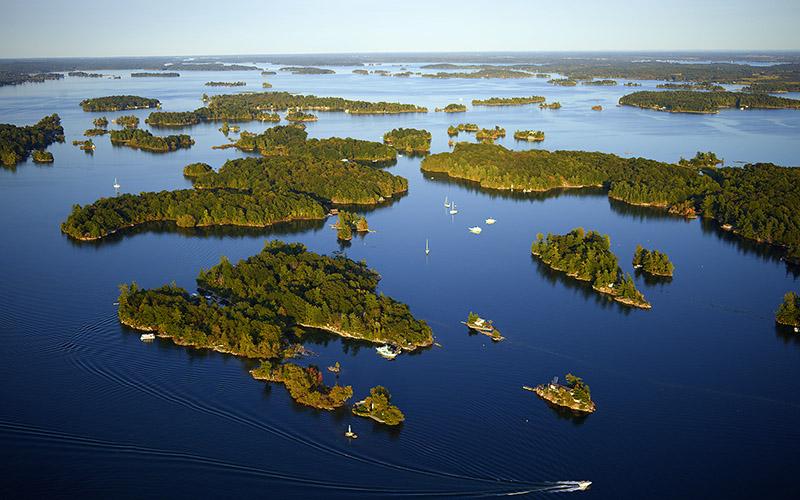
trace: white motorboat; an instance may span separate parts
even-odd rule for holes
[[[141,334],[140,339],[142,341],[153,341],[155,338],[155,334],[151,333],[143,333],[145,334]]]
[[[496,223],[496,220],[492,218],[489,218],[485,220],[485,222],[487,225],[491,225]]]
[[[391,360],[395,358],[400,354],[401,350],[398,348],[387,344],[383,346],[376,348],[376,351],[383,357]]]
[[[468,228],[471,233],[476,234],[480,234],[482,230],[479,226],[474,226],[476,227],[472,227]]]

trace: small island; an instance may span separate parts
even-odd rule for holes
[[[275,75],[278,74],[274,71],[266,70],[262,70],[261,73],[262,76],[268,76]]]
[[[553,85],[560,86],[566,86],[570,87],[575,86],[577,85],[577,81],[574,80],[569,78],[561,78],[557,79],[552,79],[547,82]]]
[[[343,210],[339,210],[338,213],[338,222],[332,227],[337,230],[337,239],[343,241],[349,241],[352,239],[353,231],[361,233],[369,232],[369,226],[367,220],[364,216]]]
[[[539,385],[533,388],[523,385],[523,389],[531,391],[549,403],[555,406],[568,409],[580,413],[593,413],[596,409],[596,405],[591,399],[590,388],[581,378],[568,373],[565,377],[568,385],[566,386],[558,384],[558,378],[556,377],[548,384]]]
[[[114,130],[110,132],[110,140],[113,145],[120,145],[147,151],[163,153],[174,151],[183,148],[189,148],[194,144],[194,140],[190,136],[185,134],[162,136],[156,136],[148,131],[138,129],[126,128],[121,130]]]
[[[435,108],[435,112],[455,113],[460,112],[466,112],[467,110],[466,105],[453,103],[447,105],[443,108]]]
[[[641,85],[640,83],[634,82],[625,82],[627,83],[623,84],[624,86],[629,87],[640,87]]]
[[[602,111],[603,109],[602,105],[595,105],[591,107],[592,110],[597,111]]]
[[[470,311],[468,315],[467,321],[462,323],[466,325],[469,329],[487,336],[491,338],[493,341],[498,342],[504,340],[504,337],[501,335],[499,330],[495,328],[492,321],[483,319],[476,313]]]
[[[777,323],[783,325],[794,327],[794,331],[798,333],[798,327],[800,327],[800,295],[793,292],[789,292],[784,295],[784,299],[776,312],[775,317]]]
[[[320,75],[335,74],[335,70],[312,67],[302,67],[292,66],[290,67],[285,67],[278,69],[281,71],[289,72],[295,75]]]
[[[726,90],[723,86],[706,82],[701,82],[699,83],[665,83],[656,85],[656,88],[674,90],[687,90],[696,91],[694,90],[711,91],[719,92]]]
[[[230,82],[226,81],[209,81],[204,84],[205,86],[216,87],[237,87],[246,86],[246,82],[242,81],[234,81]]]
[[[586,232],[581,228],[577,228],[564,235],[549,234],[545,236],[539,233],[531,248],[532,254],[552,269],[563,272],[569,277],[582,281],[590,282],[593,289],[600,293],[610,295],[616,301],[624,305],[645,309],[652,308],[643,295],[636,287],[633,280],[629,274],[623,274],[619,267],[617,258],[610,249],[610,237],[593,231]]]
[[[33,150],[31,155],[34,162],[40,164],[53,163],[54,159],[53,154],[49,152],[44,150]]]
[[[184,166],[183,173],[184,177],[191,179],[197,178],[205,174],[213,172],[213,168],[209,165],[201,162],[197,162]]]
[[[100,78],[105,76],[105,75],[98,73],[90,73],[82,71],[71,71],[67,73],[70,77],[93,78]]]
[[[124,115],[116,118],[112,120],[112,122],[127,129],[134,129],[138,127],[140,121],[138,117],[133,115]]]
[[[457,136],[461,132],[478,132],[480,129],[477,124],[467,123],[463,123],[455,126],[449,126],[447,132],[448,136]]]
[[[88,139],[89,140],[73,140],[73,146],[77,146],[82,150],[88,153],[93,153],[96,147],[92,140]]]
[[[539,96],[529,96],[527,97],[508,97],[510,98],[493,97],[486,99],[472,99],[472,106],[515,106],[541,103],[546,101],[545,97]]]
[[[648,274],[656,276],[673,277],[674,265],[670,261],[667,255],[656,250],[651,251],[644,248],[640,245],[637,245],[632,262],[634,269],[640,270]]]
[[[353,391],[351,386],[341,386],[337,384],[332,387],[326,386],[323,382],[323,374],[317,366],[302,367],[293,363],[276,363],[269,361],[262,361],[260,366],[249,372],[256,380],[262,380],[284,384],[292,399],[297,403],[319,409],[333,410],[344,405],[346,401],[352,397]]]
[[[393,147],[399,151],[403,151],[409,154],[418,153],[426,153],[430,151],[432,135],[429,131],[423,129],[405,128],[396,128],[384,134],[383,139],[384,143]]]
[[[285,119],[290,122],[313,122],[318,121],[318,117],[313,114],[300,111],[291,111],[286,114]]]
[[[549,103],[543,103],[539,104],[539,108],[544,109],[559,109],[562,107],[560,103],[561,102],[556,101],[555,102]]]
[[[385,387],[377,386],[370,389],[370,395],[353,405],[352,414],[371,419],[383,424],[393,426],[401,424],[405,420],[405,416],[399,408],[391,403],[391,395]]]
[[[483,128],[476,133],[475,138],[479,141],[485,143],[493,143],[493,141],[499,138],[506,136],[506,131],[503,127],[496,126],[492,129]]]
[[[583,85],[592,86],[614,86],[618,85],[618,81],[611,79],[602,79],[600,80],[589,80],[581,82]]]
[[[768,94],[720,91],[706,92],[700,92],[688,90],[676,90],[672,91],[641,91],[623,96],[618,102],[622,105],[631,106],[665,112],[710,114],[718,113],[720,109],[800,109],[800,100],[773,96]]]
[[[86,99],[80,102],[80,105],[84,111],[90,112],[115,111],[155,108],[160,107],[160,100],[130,95],[120,95],[118,96],[111,96]]]
[[[535,130],[517,130],[514,134],[514,139],[516,140],[532,142],[539,142],[544,141],[545,137],[545,133],[543,131]]]
[[[0,164],[6,167],[12,167],[25,160],[33,150],[42,150],[55,142],[64,142],[64,130],[61,124],[60,118],[57,113],[43,118],[34,125],[24,126],[18,126],[11,124],[0,124]]]
[[[271,83],[267,82],[262,82],[262,88],[266,89],[274,87],[273,86]]]
[[[145,78],[149,77],[170,78],[175,78],[180,77],[180,74],[176,72],[138,72],[134,73],[130,73],[132,78]]]
[[[421,75],[426,78],[443,79],[451,79],[455,78],[464,79],[484,79],[493,78],[506,79],[531,78],[535,76],[528,72],[509,69],[489,68],[471,72],[449,72],[425,73]]]

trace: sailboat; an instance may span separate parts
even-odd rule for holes
[[[453,201],[452,206],[449,212],[452,215],[454,215],[458,213],[458,211],[454,202]]]
[[[425,253],[427,256],[430,252],[429,248],[428,239],[426,239]]]
[[[351,439],[355,439],[358,437],[356,433],[353,432],[350,425],[348,425],[348,429],[346,433],[345,431],[345,436]]]
[[[446,195],[444,202],[444,207],[446,208],[450,208],[451,204],[448,200],[447,196]]]
[[[114,182],[113,187],[115,190],[119,190],[121,186],[118,182],[117,178],[115,178]]]

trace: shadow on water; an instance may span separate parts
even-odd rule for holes
[[[714,220],[708,219],[701,219],[701,228],[703,233],[716,236],[718,240],[723,242],[728,245],[733,246],[743,254],[758,257],[766,262],[785,262],[787,273],[796,278],[800,275],[800,267],[784,261],[785,250],[777,246],[759,242],[741,237],[732,232],[721,229],[720,224]]]
[[[687,224],[692,222],[692,220],[678,215],[672,214],[662,208],[654,207],[632,205],[621,201],[609,198],[610,209],[615,213],[637,221],[658,220],[685,221]]]
[[[581,426],[587,419],[589,415],[584,412],[580,412],[556,405],[548,401],[545,401],[548,407],[555,413],[559,420],[566,420],[577,426]]]
[[[624,305],[614,300],[609,296],[595,291],[589,283],[572,278],[568,276],[562,271],[553,270],[531,254],[531,259],[535,266],[538,275],[549,283],[554,285],[559,284],[568,289],[579,291],[586,301],[592,300],[605,309],[612,308],[625,314],[630,314],[632,308]]]
[[[127,238],[144,233],[167,234],[177,234],[185,236],[216,239],[221,240],[225,238],[246,238],[270,236],[285,236],[313,230],[319,230],[324,227],[326,219],[320,220],[307,220],[278,223],[268,227],[260,228],[237,226],[215,226],[188,228],[178,226],[173,222],[150,222],[119,231],[113,234],[98,240],[86,241],[75,240],[64,235],[75,247],[100,247],[118,244]]]
[[[775,328],[775,336],[785,344],[791,344],[800,346],[800,333],[795,332],[793,327],[782,325],[776,323]]]
[[[645,284],[652,287],[655,286],[662,286],[667,285],[671,283],[673,279],[671,276],[658,276],[643,272],[641,269],[635,269],[635,276],[644,280]]]

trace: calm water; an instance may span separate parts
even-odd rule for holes
[[[209,148],[226,141],[215,124],[186,129],[198,143],[188,150],[158,155],[112,146],[100,136],[93,156],[70,145],[98,114],[83,113],[77,103],[85,97],[128,93],[160,98],[166,111],[198,108],[201,94],[237,91],[203,87],[207,80],[247,80],[249,90],[261,90],[259,73],[183,73],[178,79],[131,79],[126,71],[122,80],[76,79],[0,89],[0,122],[31,123],[52,112],[61,114],[68,142],[49,147],[57,159],[51,167],[28,163],[0,172],[0,254],[4,255],[0,288],[0,495],[114,498],[226,496],[267,497],[491,496],[525,492],[534,497],[572,489],[574,480],[593,480],[592,490],[577,494],[591,498],[793,497],[800,441],[800,338],[775,328],[772,315],[786,290],[799,290],[798,277],[769,250],[733,239],[710,225],[610,202],[605,195],[589,191],[525,198],[481,192],[467,185],[424,177],[417,159],[402,158],[389,171],[409,179],[409,194],[367,214],[374,232],[342,249],[325,223],[281,227],[266,231],[179,231],[168,225],[134,231],[98,244],[76,244],[57,229],[73,205],[112,195],[115,176],[126,192],[190,187],[180,171],[187,162],[204,161],[216,166],[243,153]],[[321,412],[295,405],[282,387],[255,381],[246,373],[251,364],[231,356],[185,349],[160,340],[148,345],[116,321],[117,284],[134,280],[147,288],[173,281],[192,290],[198,269],[213,266],[223,254],[235,260],[257,253],[269,238],[298,241],[323,254],[341,250],[381,272],[383,292],[409,304],[415,315],[428,321],[442,347],[386,362],[371,347],[320,334],[309,340],[315,365],[342,364],[341,383],[352,384],[357,398],[379,383],[388,387],[408,419],[400,429],[388,429],[342,412]],[[435,80],[352,75],[340,67],[334,76],[269,76],[275,90],[416,103],[432,108],[479,97],[539,94],[564,105],[558,112],[529,107],[471,109],[468,113],[365,117],[325,112],[307,129],[313,137],[348,136],[375,140],[395,126],[428,128],[434,134],[433,151],[447,150],[446,125],[467,121],[490,127],[542,129],[548,136],[540,148],[598,150],[672,161],[700,150],[715,150],[727,163],[765,161],[794,166],[800,153],[800,111],[726,111],[714,116],[673,115],[614,106],[629,88],[551,87],[542,80]],[[672,282],[635,281],[653,305],[652,311],[628,310],[546,269],[530,258],[529,247],[537,232],[564,232],[578,225],[608,233],[626,271],[637,242],[666,251],[677,266]],[[570,371],[590,383],[599,411],[583,419],[566,418],[522,388]],[[495,320],[508,340],[499,344],[468,334],[459,323],[471,309]],[[460,206],[452,218],[441,204],[446,195]],[[351,443],[341,435],[349,423],[361,437]],[[500,143],[513,148],[535,147],[508,139]],[[466,232],[471,225],[485,226],[479,237]],[[242,129],[259,132],[264,126],[248,122]],[[499,220],[493,227],[482,224],[488,216]],[[432,254],[422,251],[428,237]]]

